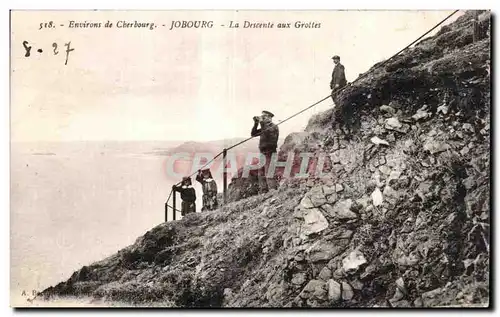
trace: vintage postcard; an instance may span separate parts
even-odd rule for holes
[[[490,307],[490,214],[491,14],[490,10],[398,11],[327,10],[281,11],[214,10],[118,11],[114,10],[64,11],[11,10],[10,15],[10,174],[11,307],[169,307],[387,308]]]

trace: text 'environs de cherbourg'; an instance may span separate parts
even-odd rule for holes
[[[246,20],[240,21],[230,21],[219,23],[217,23],[212,20],[175,20],[165,23],[160,23],[148,21],[143,21],[133,20],[129,21],[125,20],[109,21],[105,22],[87,21],[76,21],[72,20],[68,24],[69,28],[107,28],[130,29],[146,29],[153,30],[159,28],[164,28],[169,30],[180,29],[206,29],[219,28],[242,29],[316,29],[321,28],[321,23],[316,21],[284,21],[278,22],[274,21],[250,21]]]

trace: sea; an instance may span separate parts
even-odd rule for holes
[[[11,306],[25,305],[34,294],[69,278],[73,272],[84,266],[103,259],[132,244],[139,237],[149,230],[165,221],[165,203],[171,188],[176,180],[166,175],[165,166],[167,157],[161,154],[170,148],[179,145],[182,141],[120,142],[77,142],[11,142],[10,164],[10,282]],[[198,198],[201,207],[201,193]]]

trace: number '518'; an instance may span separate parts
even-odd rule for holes
[[[53,22],[54,21],[50,21],[48,22],[44,22],[40,23],[39,31],[40,30],[43,28],[54,28],[55,26]]]

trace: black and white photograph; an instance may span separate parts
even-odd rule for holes
[[[432,10],[156,10],[10,10],[10,154],[10,242],[10,306],[16,308],[224,308],[335,309],[349,308],[384,309],[491,308],[492,127],[492,10]]]

